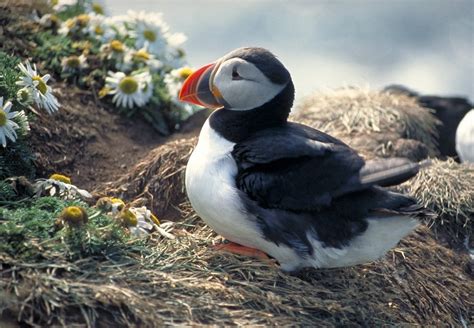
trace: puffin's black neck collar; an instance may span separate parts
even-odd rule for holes
[[[254,133],[261,130],[273,127],[284,125],[286,122],[293,104],[294,96],[294,87],[291,79],[285,88],[276,96],[273,99],[261,106],[250,110],[241,111],[231,110],[225,108],[217,110],[210,116],[209,121],[211,127],[227,140],[235,143],[240,142],[246,139]]]

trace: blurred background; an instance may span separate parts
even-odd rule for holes
[[[189,64],[196,68],[220,57],[229,51],[242,46],[259,46],[267,48],[276,54],[291,72],[296,86],[297,99],[314,90],[350,85],[358,85],[379,88],[393,83],[402,84],[421,92],[443,95],[462,95],[474,100],[474,1],[446,0],[408,0],[388,1],[366,0],[325,1],[297,0],[290,1],[250,0],[171,0],[167,1],[151,0],[105,0],[109,14],[124,14],[130,9],[163,12],[165,21],[171,26],[172,31],[185,33],[188,39],[184,46]]]

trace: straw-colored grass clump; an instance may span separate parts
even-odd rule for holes
[[[403,191],[413,196],[422,204],[431,209],[439,215],[435,218],[431,218],[428,225],[433,227],[435,231],[443,231],[448,233],[450,237],[458,241],[464,241],[467,236],[470,241],[474,240],[473,232],[474,234],[474,165],[466,163],[460,164],[451,159],[445,161],[434,159],[430,166],[420,171],[416,176],[399,187]]]
[[[305,124],[332,135],[343,140],[366,156],[372,158],[377,156],[381,157],[402,156],[417,160],[438,155],[436,126],[440,123],[429,110],[420,106],[414,98],[399,94],[394,94],[358,88],[344,88],[325,92],[316,92],[304,99],[292,116],[292,120]]]

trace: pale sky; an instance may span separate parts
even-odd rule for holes
[[[298,98],[314,90],[351,85],[369,86],[376,88],[395,83],[403,84],[423,93],[469,96],[474,101],[474,0],[403,0],[393,1],[371,0],[322,1],[298,0],[287,1],[269,0],[242,0],[238,1],[222,0],[104,0],[110,14],[123,14],[130,9],[163,12],[165,21],[171,26],[172,31],[185,33],[189,39],[184,46],[189,64],[196,68],[213,61],[229,51],[242,46],[262,46],[276,54],[289,70],[294,80]]]

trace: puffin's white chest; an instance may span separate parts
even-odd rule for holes
[[[456,134],[456,150],[460,158],[461,162],[467,162],[474,163],[474,108],[471,111],[467,113],[461,121],[457,129]]]
[[[256,240],[262,239],[254,223],[250,221],[238,195],[238,191],[235,185],[235,177],[237,173],[237,166],[231,154],[234,144],[221,137],[212,129],[208,121],[204,124],[199,137],[199,141],[189,160],[186,171],[186,191],[193,207],[197,213],[214,231],[232,241],[251,247],[258,247]]]

